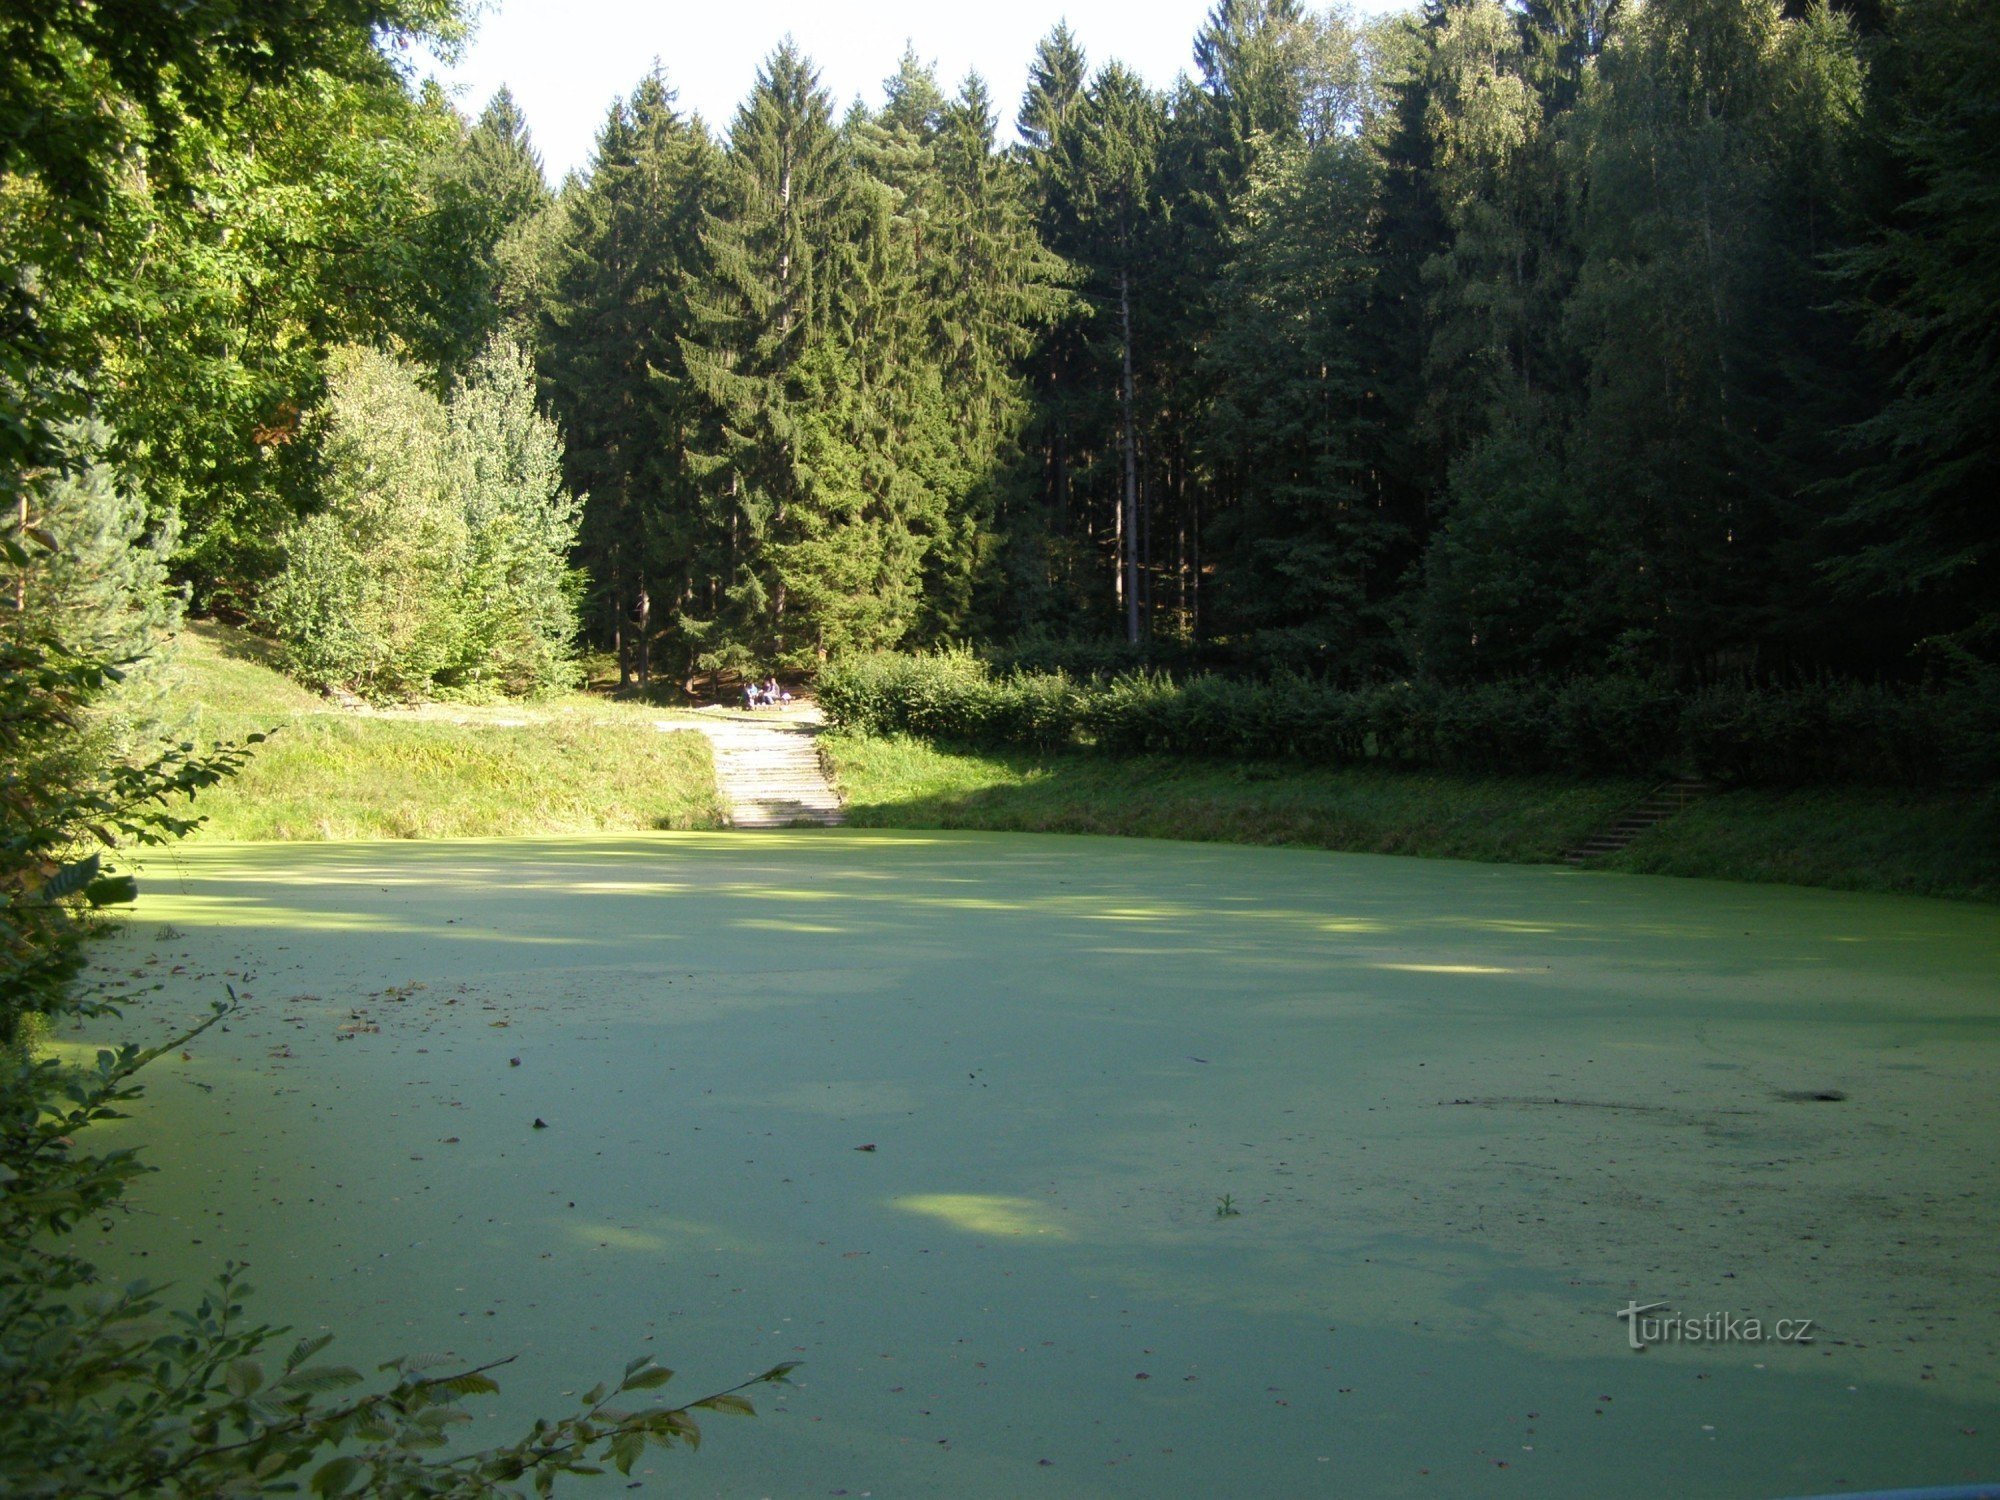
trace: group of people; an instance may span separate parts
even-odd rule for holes
[[[744,690],[747,709],[756,709],[762,707],[783,707],[791,703],[793,695],[772,677],[760,684],[753,680],[745,683]]]

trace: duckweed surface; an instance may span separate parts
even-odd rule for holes
[[[2000,1087],[2000,912],[1925,900],[1310,852],[1014,835],[844,831],[760,835],[672,834],[426,844],[199,846],[154,860],[136,916],[96,954],[105,983],[132,997],[122,1034],[160,1035],[236,987],[239,1013],[152,1071],[138,1132],[157,1167],[99,1252],[120,1273],[198,1282],[229,1258],[250,1262],[260,1311],[339,1336],[334,1352],[363,1367],[402,1351],[521,1356],[477,1428],[495,1438],[645,1352],[676,1368],[686,1398],[789,1358],[806,1364],[749,1422],[714,1419],[700,1453],[647,1456],[644,1491],[723,1496],[1783,1495],[2000,1476]],[[1663,1302],[1685,1318],[1812,1319],[1811,1343],[1668,1342],[1634,1353],[1619,1308]]]

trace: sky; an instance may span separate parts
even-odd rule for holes
[[[466,55],[457,66],[434,68],[466,114],[476,116],[499,85],[508,85],[524,110],[551,181],[586,164],[592,143],[613,98],[627,94],[657,59],[684,110],[702,115],[718,133],[724,133],[763,60],[787,33],[820,68],[823,82],[842,110],[857,97],[878,105],[882,80],[894,72],[907,40],[936,67],[948,93],[972,69],[987,79],[1007,137],[1036,42],[1064,18],[1094,67],[1115,57],[1160,87],[1191,66],[1191,44],[1213,0],[843,0],[487,0]],[[1354,0],[1362,15],[1398,8],[1409,0]]]

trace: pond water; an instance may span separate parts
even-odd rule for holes
[[[236,987],[241,1011],[150,1073],[137,1130],[159,1172],[96,1251],[107,1268],[188,1283],[247,1259],[260,1313],[338,1335],[332,1354],[364,1368],[401,1351],[521,1357],[473,1432],[493,1442],[643,1353],[674,1367],[683,1400],[797,1358],[796,1388],[763,1391],[756,1420],[711,1419],[701,1452],[647,1455],[644,1490],[718,1496],[1783,1495],[2000,1477],[2000,912],[1972,905],[1539,869],[1136,841],[844,830],[399,844],[193,847],[153,859],[138,910],[96,953],[102,979],[134,997],[121,1034],[153,1039]],[[1810,1318],[1811,1342],[1658,1342],[1635,1353],[1620,1308],[1656,1303],[1713,1331]]]

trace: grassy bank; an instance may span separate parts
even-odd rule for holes
[[[854,825],[1114,834],[1525,863],[1550,862],[1610,821],[1646,789],[1640,780],[1473,777],[1365,768],[1322,769],[1287,763],[1218,764],[1165,758],[954,751],[909,739],[828,734],[821,744]],[[1818,789],[1725,792],[1662,826],[1596,867],[1636,872],[2000,900],[2000,801],[1991,794]]]
[[[1861,787],[1790,790],[1746,789],[1721,794],[1666,822],[1605,865],[1621,870],[2000,901],[2000,789],[1903,791]]]
[[[196,624],[183,633],[177,646],[172,707],[187,734],[206,744],[275,729],[241,776],[203,796],[197,808],[207,819],[197,838],[216,840],[420,838],[713,827],[723,821],[708,741],[699,733],[661,733],[662,711],[581,695],[528,705],[442,706],[395,712],[352,710],[330,703],[272,670],[262,642],[226,627]]]

